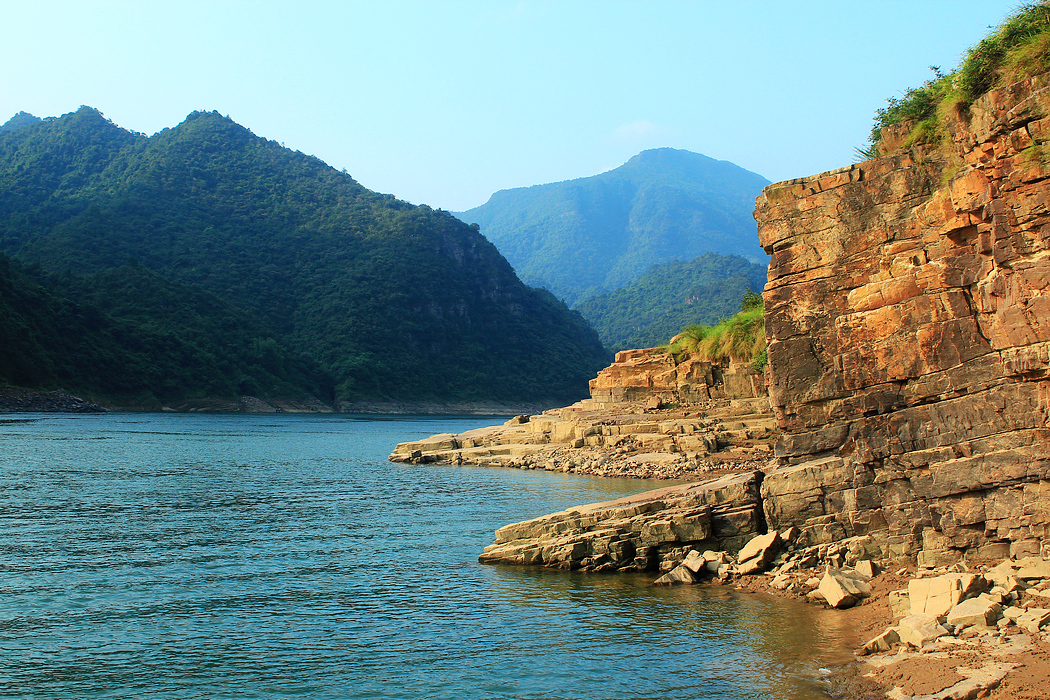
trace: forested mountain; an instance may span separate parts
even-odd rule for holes
[[[752,263],[740,257],[707,253],[688,262],[675,261],[654,266],[635,281],[611,293],[598,295],[579,302],[576,308],[595,328],[606,347],[614,352],[622,349],[652,347],[665,343],[687,325],[710,325],[739,311],[740,300],[749,289],[760,294],[766,282],[767,266]]]
[[[759,245],[752,213],[756,198],[768,181],[727,161],[720,161],[689,151],[664,148],[644,151],[619,168],[588,178],[495,192],[486,204],[457,215],[466,222],[479,224],[482,233],[504,254],[526,284],[545,287],[571,305],[592,295],[611,291],[638,278],[654,264],[692,258],[706,252],[737,255],[765,266],[769,259]]]
[[[196,287],[165,280],[134,262],[87,277],[42,275],[0,254],[0,383],[39,388],[60,387],[92,396],[103,396],[122,405],[157,409],[164,403],[210,398],[234,398],[240,395],[293,398],[313,397],[330,402],[333,397],[330,377],[317,363],[294,352],[272,337],[262,323]]]
[[[337,399],[568,401],[586,394],[586,382],[608,359],[597,337],[581,318],[545,291],[527,288],[489,241],[450,214],[372,192],[321,161],[259,137],[218,113],[195,112],[179,125],[148,137],[118,128],[93,109],[84,106],[77,112],[0,131],[0,250],[69,282],[64,287],[73,291],[85,276],[103,308],[152,324],[164,316],[135,306],[134,298],[118,300],[123,273],[111,272],[134,259],[152,283],[171,282],[182,298],[203,292],[258,321],[258,341],[305,358],[331,374]]]

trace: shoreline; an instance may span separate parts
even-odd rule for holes
[[[340,401],[335,408],[313,397],[295,399],[246,396],[235,398],[221,398],[209,397],[163,402],[155,400],[119,400],[85,399],[60,389],[44,390],[15,387],[0,387],[0,413],[90,413],[119,412],[152,413],[287,413],[376,415],[479,416],[507,417],[549,410],[555,405],[550,403],[504,403],[484,401],[468,402]]]

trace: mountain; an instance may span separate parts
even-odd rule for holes
[[[209,398],[236,399],[241,395],[332,400],[331,380],[319,365],[272,338],[268,329],[249,314],[236,310],[202,289],[162,279],[133,262],[93,276],[56,278],[31,271],[5,256],[0,256],[0,383],[40,388],[60,387],[92,396],[104,396],[122,406],[158,408],[164,403]]]
[[[581,317],[545,291],[526,287],[490,242],[451,214],[372,192],[316,158],[286,149],[213,112],[193,112],[179,125],[148,137],[121,129],[93,109],[84,106],[76,112],[0,132],[0,250],[59,279],[104,275],[132,260],[158,278],[203,293],[257,320],[278,344],[322,366],[333,378],[336,400],[563,402],[585,396],[587,382],[609,359],[597,336]]]
[[[752,213],[756,199],[768,180],[728,162],[683,150],[662,148],[644,151],[619,168],[592,177],[496,192],[485,204],[457,215],[464,221],[479,224],[482,233],[500,250],[527,284],[545,287],[571,305],[589,296],[613,290],[638,278],[654,264],[674,260],[688,260],[706,252],[737,255],[763,265],[769,261],[758,241]]]
[[[614,352],[625,349],[652,347],[666,343],[687,325],[711,325],[738,312],[742,298],[749,289],[761,293],[766,281],[767,268],[740,257],[706,253],[688,262],[674,261],[654,266],[636,280],[608,294],[600,294],[581,301],[575,307],[598,333],[604,345]]]
[[[20,111],[0,127],[0,133],[8,131],[13,131],[25,126],[37,123],[41,120],[33,115],[23,111]]]

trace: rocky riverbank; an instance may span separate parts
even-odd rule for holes
[[[862,561],[841,570],[825,562],[817,567],[793,567],[790,555],[764,574],[722,578],[721,583],[744,590],[794,598],[829,608],[828,614],[842,617],[855,632],[857,663],[835,671],[830,678],[831,697],[869,700],[888,697],[892,700],[957,700],[965,698],[989,698],[993,700],[1044,700],[1050,664],[1050,560],[1039,557],[954,565],[950,567],[916,568],[913,562]],[[855,596],[844,589],[852,586]]]
[[[106,411],[103,407],[61,391],[42,392],[14,387],[0,387],[0,413],[25,412],[97,413],[102,413]]]
[[[390,457],[391,461],[414,464],[437,463],[536,469],[623,478],[699,480],[721,473],[747,472],[763,467],[770,461],[775,430],[766,398],[712,399],[686,406],[666,407],[658,398],[644,403],[603,403],[592,399],[537,415],[520,415],[502,424],[457,434],[441,434],[397,445]]]
[[[761,523],[759,472],[724,476],[708,482],[677,485],[609,502],[582,506],[498,529],[495,542],[478,559],[484,563],[532,565],[597,572],[653,571],[654,585],[726,585],[750,592],[764,592],[830,608],[828,614],[843,616],[856,634],[857,665],[837,670],[830,678],[834,697],[915,700],[986,697],[1008,700],[1043,698],[1043,684],[1050,670],[1050,559],[1034,557],[996,562],[959,562],[949,566],[916,566],[914,559],[889,559],[869,536],[827,544],[809,545],[798,527],[752,535]]]

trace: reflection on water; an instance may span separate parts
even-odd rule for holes
[[[500,566],[492,581],[492,595],[537,621],[546,621],[544,636],[536,640],[535,653],[563,656],[562,662],[582,664],[597,672],[620,675],[645,698],[661,689],[657,684],[647,689],[653,675],[673,674],[692,694],[687,697],[769,697],[799,699],[822,696],[816,681],[819,667],[844,663],[852,658],[847,648],[850,632],[835,625],[837,618],[811,606],[770,596],[742,593],[725,586],[654,587],[650,575],[602,575],[547,571]]]
[[[392,465],[385,458],[396,442],[439,432],[460,432],[493,420],[298,416],[92,415],[12,417],[0,425],[0,696],[40,698],[122,697],[161,698],[667,698],[819,698],[810,679],[817,667],[838,660],[824,650],[840,648],[840,636],[811,608],[710,586],[668,589],[650,586],[649,577],[592,575],[479,565],[475,559],[499,526],[575,505],[639,492],[656,484],[519,470]]]

